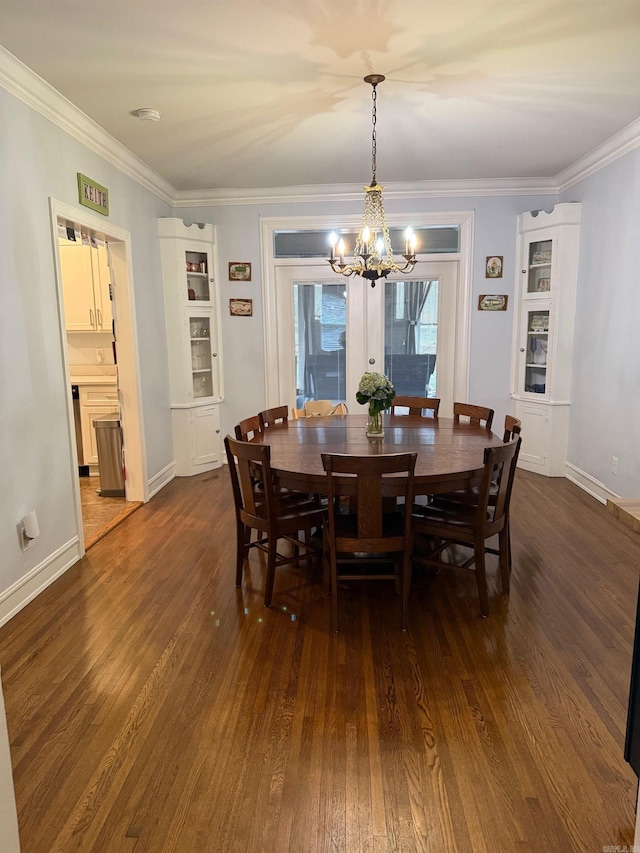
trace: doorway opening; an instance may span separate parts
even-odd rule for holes
[[[130,233],[80,210],[52,200],[50,204],[57,278],[60,330],[69,406],[69,427],[78,537],[82,553],[148,499],[138,374],[137,344],[130,263]]]

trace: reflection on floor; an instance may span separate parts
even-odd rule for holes
[[[129,515],[141,506],[142,502],[129,502],[123,497],[101,497],[99,493],[100,483],[99,477],[84,476],[79,478],[82,509],[85,551],[101,539]]]

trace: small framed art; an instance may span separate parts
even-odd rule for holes
[[[501,278],[503,273],[503,256],[486,256],[486,269],[485,278]]]
[[[242,281],[246,282],[251,281],[251,263],[247,262],[229,262],[228,268],[229,270],[229,281]]]
[[[507,311],[508,294],[503,294],[501,295],[479,295],[478,310],[487,311]]]
[[[235,316],[248,317],[252,316],[253,310],[253,299],[247,299],[233,298],[229,300],[229,305],[230,315]]]

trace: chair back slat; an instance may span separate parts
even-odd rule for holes
[[[259,415],[254,415],[239,422],[235,427],[235,436],[237,440],[246,442],[251,440],[256,435],[260,432],[260,422]]]
[[[391,408],[392,414],[403,414],[396,409],[405,408],[409,409],[408,415],[423,416],[425,412],[429,412],[431,417],[436,418],[438,417],[440,402],[439,398],[412,396],[396,396],[393,401]]]
[[[517,460],[521,444],[521,438],[518,437],[500,447],[485,448],[485,466],[480,496],[482,505],[478,507],[478,511],[486,519],[489,502],[491,506],[491,523],[495,525],[502,522],[508,511]]]
[[[275,407],[262,411],[258,414],[261,431],[267,427],[277,423],[286,423],[288,420],[288,406],[284,405],[283,406]]]
[[[491,428],[494,415],[494,410],[490,408],[466,403],[454,402],[454,421],[461,424],[461,418],[468,419],[471,426],[485,426],[487,430]]]
[[[521,434],[521,420],[511,415],[507,414],[505,417],[503,442],[507,443],[517,436]]]

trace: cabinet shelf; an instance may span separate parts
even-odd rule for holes
[[[551,268],[551,262],[546,262],[544,263],[533,263],[529,265],[529,269]]]
[[[547,365],[546,363],[542,364],[540,364],[532,362],[527,362],[525,366],[528,368],[542,369],[546,369]]]

